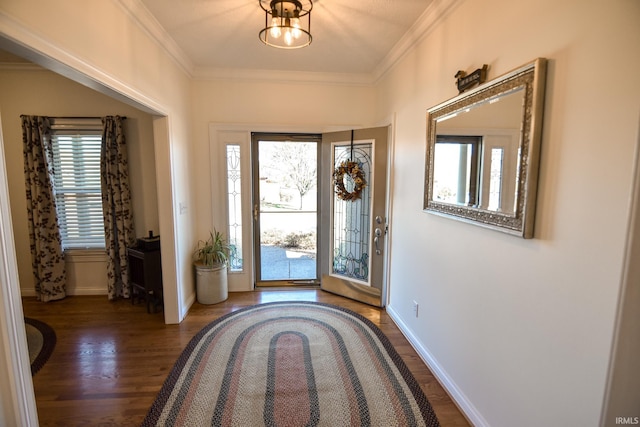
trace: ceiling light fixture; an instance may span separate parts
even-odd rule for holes
[[[307,46],[311,43],[312,39],[310,28],[311,11],[313,7],[312,0],[259,0],[260,6],[265,12],[265,28],[260,31],[259,36],[260,40],[267,45],[279,48],[288,49],[292,49],[301,48]]]

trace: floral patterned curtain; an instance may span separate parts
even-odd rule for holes
[[[107,271],[108,277],[108,298],[112,300],[118,297],[130,298],[131,288],[128,277],[128,267],[126,248],[134,244],[135,238],[129,181],[127,150],[123,128],[124,117],[116,116],[107,116],[102,119],[103,127],[101,158],[101,184],[103,211],[105,231],[105,242],[108,259]]]
[[[58,225],[53,180],[54,173],[52,144],[51,142],[49,120],[45,117],[21,115],[23,134],[24,168],[26,191],[28,222],[36,296],[39,300],[44,302],[61,299],[66,296],[66,273],[60,233]]]

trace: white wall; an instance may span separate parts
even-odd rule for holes
[[[17,263],[11,221],[11,215],[9,193],[7,182],[6,160],[4,154],[4,140],[0,118],[0,219],[0,285],[0,343],[0,374],[4,380],[0,386],[0,425],[19,425],[28,426],[37,425],[37,413],[30,369],[28,362],[28,354],[22,307],[18,287],[9,285],[18,281]]]
[[[193,274],[189,267],[194,236],[192,230],[195,219],[194,209],[189,209],[193,196],[190,169],[190,124],[189,77],[166,52],[162,43],[139,25],[133,15],[137,3],[133,1],[91,1],[73,0],[57,1],[44,7],[38,0],[5,0],[0,5],[0,46],[8,40],[10,47],[21,47],[34,62],[56,71],[97,90],[158,115],[154,120],[154,140],[158,194],[159,223],[163,256],[163,280],[165,288],[165,319],[170,323],[180,322],[193,298]],[[178,202],[188,207],[182,214],[177,214]]]
[[[39,0],[3,0],[0,4],[0,46],[27,57],[35,62],[109,95],[156,115],[153,120],[159,226],[162,239],[165,322],[178,323],[183,319],[193,298],[193,276],[190,264],[194,235],[195,214],[193,209],[189,209],[193,196],[190,169],[190,123],[189,78],[182,68],[169,56],[161,43],[139,26],[131,11],[137,3],[128,1],[76,0],[55,1],[43,5]],[[11,396],[2,389],[3,409],[15,412],[7,415],[25,423],[28,417],[15,411]],[[5,364],[20,363],[23,354],[14,354]],[[13,342],[20,342],[20,337],[3,326],[2,332],[10,334]],[[14,394],[24,395],[25,387],[17,385],[11,389]],[[11,270],[16,269],[14,264],[3,259],[0,263]],[[178,201],[189,208],[181,214],[177,213]],[[10,290],[19,284],[3,281],[2,286]],[[11,221],[4,213],[0,219],[3,226]],[[12,314],[3,309],[1,315],[7,319],[13,318]]]
[[[597,426],[601,411],[620,286],[638,122],[639,80],[632,77],[640,65],[638,56],[640,8],[636,0],[544,0],[524,2],[506,0],[464,1],[385,77],[376,88],[319,84],[239,82],[234,80],[190,81],[147,34],[137,27],[118,2],[67,0],[43,9],[37,0],[3,0],[0,6],[0,35],[36,50],[90,77],[85,84],[102,83],[167,118],[154,118],[154,128],[160,232],[163,237],[163,271],[174,302],[169,314],[172,320],[180,321],[193,294],[190,254],[196,239],[212,227],[208,131],[209,122],[254,125],[309,126],[311,132],[334,126],[370,125],[396,114],[391,279],[390,311],[448,382],[455,397],[462,400],[476,420],[495,426]],[[456,94],[453,75],[461,68],[472,70],[488,62],[490,79],[540,56],[550,59],[535,240],[528,240],[422,213],[426,109]],[[273,97],[282,91],[290,97],[289,109]],[[412,317],[411,300],[421,304],[419,320]],[[3,388],[2,402],[13,402]],[[468,259],[467,269],[460,268],[459,259]],[[177,204],[187,207],[181,216]]]
[[[492,0],[463,2],[378,84],[378,118],[397,112],[393,210],[391,226],[392,246],[390,311],[405,328],[476,422],[493,426],[594,426],[599,425],[619,294],[640,109],[640,80],[633,76],[640,67],[640,3],[630,0],[598,1],[577,0],[521,2]],[[456,95],[453,76],[458,69],[471,71],[488,62],[491,79],[540,56],[549,59],[535,238],[526,240],[422,212],[426,122],[426,109]],[[420,303],[420,318],[413,318],[411,300]]]
[[[623,286],[619,302],[619,309],[617,323],[617,330],[610,365],[608,394],[605,399],[605,411],[602,418],[611,424],[619,417],[630,418],[637,424],[640,419],[640,371],[637,364],[640,359],[640,293],[640,166],[640,150],[636,150],[636,165],[632,209],[623,278]],[[640,132],[638,138],[640,143]]]
[[[288,83],[284,77],[267,81],[214,80],[194,80],[192,93],[193,105],[193,116],[194,152],[198,154],[194,159],[193,168],[197,195],[197,235],[205,238],[219,219],[215,219],[212,210],[212,188],[211,181],[221,175],[210,167],[209,146],[209,124],[216,123],[219,130],[224,130],[227,124],[229,129],[252,131],[285,131],[294,129],[298,132],[319,132],[340,128],[363,127],[373,123],[374,107],[375,100],[373,87],[368,86],[335,84],[327,83]]]
[[[93,116],[118,115],[127,116],[125,127],[130,167],[130,179],[136,236],[146,236],[149,229],[158,234],[159,228],[156,187],[152,118],[149,114],[72,81],[50,71],[28,64],[16,64],[0,69],[0,109],[3,113],[3,120],[9,189],[21,289],[23,295],[35,295],[30,254],[27,222],[23,164],[22,132],[20,114],[56,116]],[[67,290],[70,295],[107,294],[106,257],[103,251],[85,256],[76,252],[76,256],[66,255],[68,277]]]

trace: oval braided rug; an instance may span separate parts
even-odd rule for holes
[[[326,304],[307,302],[277,302],[253,306],[230,313],[209,324],[194,337],[183,352],[163,386],[144,421],[143,426],[367,426],[439,426],[437,418],[418,384],[387,338],[373,323],[353,311]]]
[[[53,329],[47,324],[39,320],[25,317],[25,326],[32,376],[36,374],[44,365],[52,354],[56,344],[56,335]]]

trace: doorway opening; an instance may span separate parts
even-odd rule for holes
[[[254,249],[255,257],[255,274],[257,287],[275,286],[319,285],[318,255],[319,211],[318,171],[321,134],[252,133]]]

